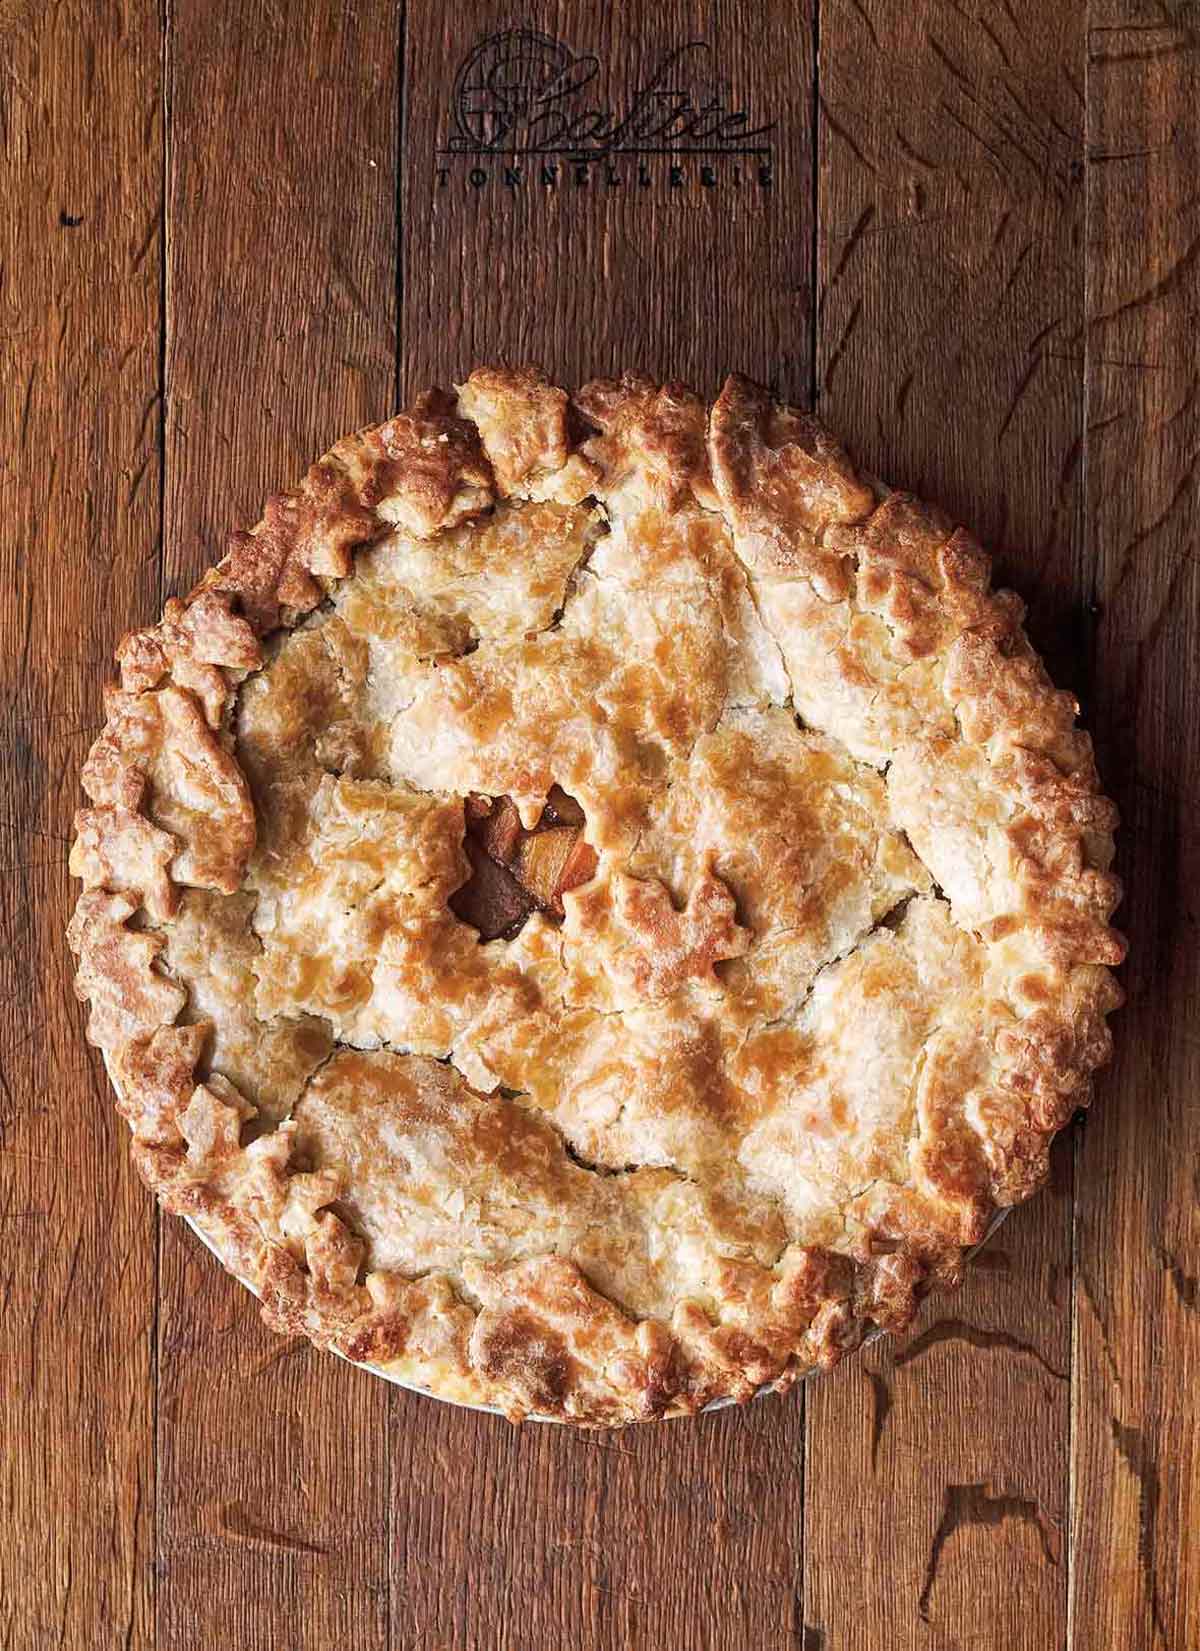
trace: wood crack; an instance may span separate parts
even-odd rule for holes
[[[1158,1514],[1161,1496],[1161,1481],[1156,1461],[1150,1452],[1141,1429],[1125,1426],[1112,1417],[1110,1423],[1112,1440],[1123,1462],[1133,1476],[1138,1488],[1138,1534],[1137,1555],[1148,1593],[1152,1624],[1156,1640],[1168,1646],[1155,1567],[1155,1545]]]
[[[249,1543],[274,1549],[281,1552],[301,1555],[324,1556],[330,1551],[326,1546],[259,1523],[238,1500],[222,1504],[218,1517],[219,1528],[223,1533]]]
[[[936,1346],[957,1341],[981,1351],[1007,1351],[1032,1360],[1057,1381],[1068,1381],[1068,1373],[1052,1366],[1041,1352],[1030,1343],[1006,1331],[985,1329],[975,1326],[960,1318],[948,1318],[937,1321],[896,1355],[894,1362],[897,1369],[913,1362]]]
[[[950,1484],[945,1487],[942,1512],[930,1549],[918,1602],[918,1613],[922,1621],[931,1622],[930,1601],[946,1546],[955,1532],[967,1526],[1000,1527],[1011,1521],[1032,1526],[1037,1533],[1042,1554],[1047,1565],[1058,1567],[1061,1555],[1061,1539],[1058,1525],[1045,1514],[1036,1498],[1004,1493],[994,1494],[988,1482]]]

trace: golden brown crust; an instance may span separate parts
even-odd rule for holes
[[[577,391],[574,404],[601,433],[584,442],[582,450],[598,469],[597,495],[609,501],[631,486],[642,491],[648,501],[670,511],[696,498],[707,505],[714,498],[706,442],[706,404],[685,386],[672,383],[660,386],[639,373],[625,373],[620,380],[594,380]]]
[[[1111,805],[1100,795],[1090,743],[1023,635],[1019,600],[990,590],[987,555],[939,512],[906,495],[879,495],[817,422],[732,377],[711,409],[687,389],[628,374],[566,394],[534,369],[482,368],[377,428],[340,441],[185,598],[118,647],[121,680],[87,764],[70,868],[84,885],[70,929],[90,1039],[104,1050],[143,1176],[261,1296],[266,1321],[460,1401],[605,1425],[689,1411],[834,1362],[872,1327],[903,1329],[923,1288],[952,1279],[997,1208],[1030,1195],[1044,1177],[1048,1147],[1110,1054],[1105,1015],[1118,1004]],[[449,904],[466,877],[464,798],[512,798],[526,844],[549,798],[566,793],[582,869],[511,937],[482,944]]]
[[[458,410],[475,425],[493,471],[498,492],[506,498],[515,496],[530,499],[554,498],[564,503],[576,503],[592,490],[595,472],[581,455],[571,455],[568,427],[569,399],[564,391],[550,384],[536,368],[481,367],[472,372],[465,384],[458,387]]]
[[[832,601],[843,593],[846,572],[836,545],[825,547],[826,530],[865,518],[876,502],[871,488],[855,475],[844,451],[813,417],[779,406],[765,389],[736,374],[728,379],[710,414],[710,444],[716,489],[739,546],[739,553],[755,575],[802,576],[810,580],[818,595]]]

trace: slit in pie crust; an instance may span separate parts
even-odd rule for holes
[[[905,1327],[924,1288],[953,1279],[997,1209],[1029,1196],[1045,1178],[1048,1149],[1106,1059],[1123,942],[1108,924],[1120,893],[1110,869],[1114,824],[1072,696],[1054,689],[1024,635],[1019,598],[990,588],[988,556],[933,507],[870,483],[820,424],[734,376],[711,407],[685,388],[630,374],[567,394],[535,371],[483,368],[380,426],[341,441],[153,627],[125,637],[102,731],[87,760],[70,869],[84,884],[70,929],[90,1039],[106,1053],[141,1175],[261,1296],[267,1322],[456,1400],[604,1425],[688,1412],[833,1363],[872,1327]]]

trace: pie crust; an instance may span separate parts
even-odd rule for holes
[[[1108,925],[1121,890],[1109,870],[1114,824],[1072,696],[1054,689],[1023,631],[1020,599],[989,587],[989,559],[965,531],[919,500],[870,483],[819,423],[735,376],[712,404],[634,373],[566,394],[532,369],[479,368],[455,394],[432,390],[391,421],[341,441],[153,627],[124,637],[104,728],[87,757],[70,870],[84,884],[69,931],[91,1041],[104,1051],[142,1176],[259,1293],[267,1322],[451,1399],[597,1425],[684,1414],[832,1364],[871,1328],[902,1329],[926,1287],[952,1281],[998,1209],[1028,1197],[1045,1179],[1048,1149],[1107,1058],[1123,941]]]

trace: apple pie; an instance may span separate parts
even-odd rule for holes
[[[142,1177],[260,1297],[266,1322],[446,1398],[593,1425],[693,1412],[832,1364],[873,1329],[904,1328],[924,1290],[953,1280],[996,1213],[1044,1181],[1049,1147],[1110,1053],[1105,1017],[1118,1003],[1112,805],[1099,792],[1091,745],[1025,637],[1019,598],[990,588],[988,558],[966,531],[915,498],[872,483],[817,421],[734,376],[714,402],[632,373],[566,394],[533,369],[484,368],[335,447],[150,628],[126,635],[84,775],[70,868],[83,885],[69,930],[91,1042],[103,1050]]]

